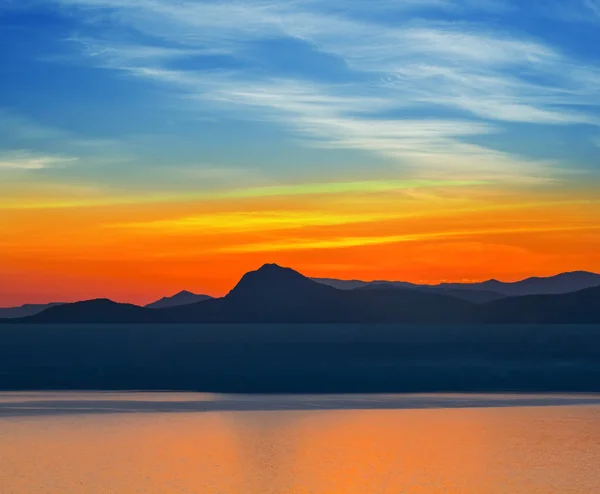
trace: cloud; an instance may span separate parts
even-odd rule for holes
[[[116,140],[93,138],[85,138],[60,128],[41,124],[31,119],[0,108],[0,140],[5,147],[10,143],[17,143],[16,147],[24,146],[42,149],[52,148],[58,143],[72,154],[77,154],[106,152],[113,154],[122,147],[122,143]],[[35,151],[44,155],[44,151]]]
[[[16,151],[14,152],[0,153],[0,171],[5,170],[39,170],[52,167],[57,167],[77,161],[79,158],[70,157],[43,155],[36,154],[28,151]]]
[[[160,231],[166,234],[197,232],[204,234],[298,229],[314,226],[327,226],[374,222],[392,219],[398,216],[398,214],[388,213],[335,213],[319,211],[283,211],[241,212],[215,213],[170,219],[107,225],[111,228],[122,228],[129,231],[133,230],[155,234]]]
[[[379,193],[392,191],[409,190],[424,188],[447,187],[461,187],[481,185],[486,183],[479,181],[437,180],[381,180],[377,181],[354,181],[340,182],[310,183],[259,187],[236,190],[222,194],[225,196],[230,195],[240,197],[262,197],[304,195],[341,194],[348,193]]]
[[[222,247],[219,251],[233,253],[269,252],[322,249],[335,249],[355,247],[425,241],[432,240],[443,240],[457,238],[464,238],[489,235],[507,235],[575,231],[594,231],[600,229],[600,227],[581,226],[583,227],[556,226],[554,227],[544,227],[502,228],[482,229],[467,231],[455,231],[433,232],[413,234],[391,235],[360,237],[344,237],[321,239],[305,239],[275,240],[271,242],[253,243]]]
[[[557,49],[537,39],[491,28],[480,23],[449,22],[432,13],[482,8],[500,11],[508,8],[509,2],[480,2],[441,0],[391,2],[375,0],[366,11],[363,2],[304,0],[279,1],[265,0],[228,1],[108,0],[57,0],[61,6],[79,14],[86,22],[111,24],[112,38],[74,38],[94,64],[160,83],[204,111],[212,107],[236,117],[272,122],[298,133],[310,146],[365,150],[393,160],[406,169],[427,174],[449,172],[481,178],[546,178],[557,164],[546,161],[536,161],[472,143],[476,137],[503,133],[512,122],[545,125],[600,125],[600,121],[589,108],[599,106],[600,72],[590,66],[569,59]],[[344,63],[348,70],[342,81],[330,82],[298,65],[299,74],[293,78],[261,63],[271,53],[255,53],[258,42],[275,39],[292,39]],[[219,53],[243,62],[244,69],[210,70],[201,68],[197,58]],[[395,13],[392,23],[380,14],[391,9]],[[132,43],[131,30],[140,34]],[[433,117],[450,111],[452,116]]]
[[[485,186],[486,182],[470,180],[396,180],[300,183],[283,185],[249,186],[251,182],[245,169],[233,170],[229,173],[213,170],[205,172],[188,168],[183,175],[190,180],[199,178],[210,182],[213,187],[209,189],[204,187],[193,191],[147,191],[135,194],[132,190],[112,190],[108,188],[93,187],[77,184],[46,184],[41,191],[28,187],[32,193],[31,198],[21,197],[17,200],[4,198],[0,202],[0,209],[42,209],[75,208],[116,205],[148,204],[211,200],[210,201],[298,196],[319,196],[353,194],[374,194],[401,191],[407,195],[421,189],[444,189],[458,187]],[[214,187],[215,181],[220,182],[225,178],[235,178],[235,182],[242,180],[245,185],[227,186]],[[56,189],[55,194],[47,194],[48,187]],[[182,175],[181,171],[177,170],[176,175]]]
[[[25,141],[34,141],[60,139],[66,138],[66,134],[62,131],[52,127],[41,125],[29,119],[0,108],[0,135],[3,141],[10,139],[21,139]]]
[[[392,159],[413,171],[419,171],[424,178],[440,177],[440,172],[455,178],[490,179],[509,179],[528,174],[546,180],[552,163],[536,162],[462,141],[461,138],[497,133],[501,130],[492,124],[479,121],[440,119],[384,119],[372,113],[393,110],[393,102],[382,97],[358,92],[352,95],[352,87],[327,87],[290,80],[240,81],[228,75],[195,75],[162,69],[154,70],[141,69],[133,71],[138,75],[177,85],[186,91],[190,98],[205,105],[207,101],[220,104],[222,110],[229,111],[241,118],[271,121],[296,130],[314,147],[337,149],[354,149],[372,152]]]

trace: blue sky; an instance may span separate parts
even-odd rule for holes
[[[286,0],[199,0],[4,0],[0,9],[2,60],[0,67],[0,175],[6,183],[41,183],[59,186],[154,193],[161,190],[185,191],[189,189],[353,180],[403,179],[500,181],[514,184],[597,179],[600,159],[600,0]]]
[[[0,0],[0,280],[0,304],[82,299],[103,296],[132,301],[147,301],[184,288],[201,293],[224,294],[243,273],[267,261],[292,266],[311,276],[434,282],[499,278],[507,281],[571,270],[600,271],[600,0]]]

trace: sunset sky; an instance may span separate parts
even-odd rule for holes
[[[512,280],[573,270],[600,271],[600,0],[0,0],[0,306],[104,297],[143,304],[183,289],[214,295],[225,294],[244,272],[272,261],[318,277],[403,280],[416,282]]]

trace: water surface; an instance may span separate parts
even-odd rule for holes
[[[455,395],[355,396],[235,396],[198,394],[142,393],[0,393],[0,493],[229,493],[233,494],[302,493],[391,493],[531,494],[599,492],[600,478],[600,396]]]

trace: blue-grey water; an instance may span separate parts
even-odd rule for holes
[[[255,396],[160,393],[112,393],[0,392],[0,493],[217,493],[240,494],[296,493],[389,493],[532,494],[565,493],[588,494],[600,491],[600,395],[431,395]]]

